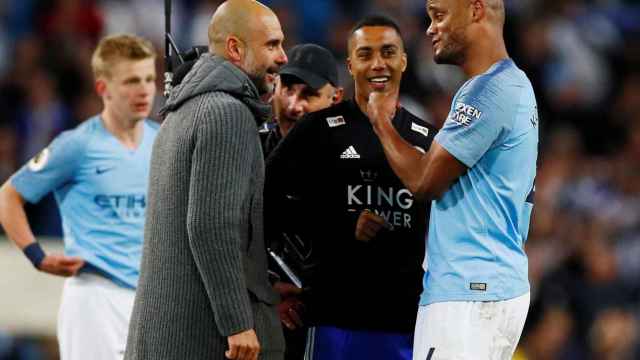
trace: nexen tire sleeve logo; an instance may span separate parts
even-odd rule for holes
[[[454,121],[464,126],[469,126],[475,120],[480,119],[483,113],[473,106],[461,102],[457,102],[452,113],[451,118]]]

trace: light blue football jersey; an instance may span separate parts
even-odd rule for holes
[[[158,131],[158,124],[145,119],[143,139],[136,150],[125,148],[104,126],[100,117],[96,115],[74,129],[62,133],[45,149],[24,166],[11,178],[11,182],[24,199],[36,204],[46,193],[53,192],[61,213],[66,255],[80,257],[89,264],[85,270],[98,271],[123,287],[136,288],[138,280],[143,238],[143,230],[150,160],[153,142]]]
[[[456,180],[441,198],[432,202],[429,228],[427,258],[428,269],[424,277],[424,288],[420,305],[446,301],[491,301],[512,299],[529,291],[528,262],[523,248],[527,237],[532,207],[538,148],[538,118],[536,101],[532,86],[526,75],[509,58],[495,64],[486,72],[467,81],[454,96],[451,110],[441,130],[434,139],[456,158],[468,167],[468,171]]]

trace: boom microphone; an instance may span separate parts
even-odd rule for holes
[[[182,55],[171,34],[171,24],[172,4],[171,0],[164,0],[165,12],[165,51],[164,96],[168,97],[173,87],[180,83],[180,82],[188,72],[201,54],[208,51],[208,46],[194,46],[186,53]]]

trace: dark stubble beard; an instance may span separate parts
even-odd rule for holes
[[[260,96],[273,92],[273,85],[268,83],[267,84],[266,77],[266,72],[262,74],[248,74],[249,79],[251,80],[256,87],[258,91]]]
[[[268,84],[266,80],[266,76],[269,69],[267,68],[262,71],[256,70],[256,55],[251,51],[253,50],[249,50],[245,64],[245,67],[247,75],[251,81],[256,87],[260,96],[273,92],[273,84]]]
[[[466,48],[467,40],[463,29],[457,29],[456,31],[452,31],[449,37],[448,42],[441,50],[439,53],[434,55],[434,61],[438,64],[448,64],[460,66],[466,61]]]

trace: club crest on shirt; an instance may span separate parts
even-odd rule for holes
[[[341,126],[346,124],[345,120],[343,116],[337,116],[335,117],[327,117],[326,120],[330,128],[334,127]]]
[[[376,181],[378,177],[378,173],[372,170],[360,170],[360,173],[363,181],[369,183],[374,182]]]
[[[469,126],[475,120],[480,119],[483,113],[473,106],[461,102],[457,102],[452,112],[451,119],[461,125],[465,126]]]
[[[50,152],[48,148],[46,148],[32,158],[28,163],[28,167],[31,171],[36,172],[40,171],[44,168],[48,161],[49,155]]]

